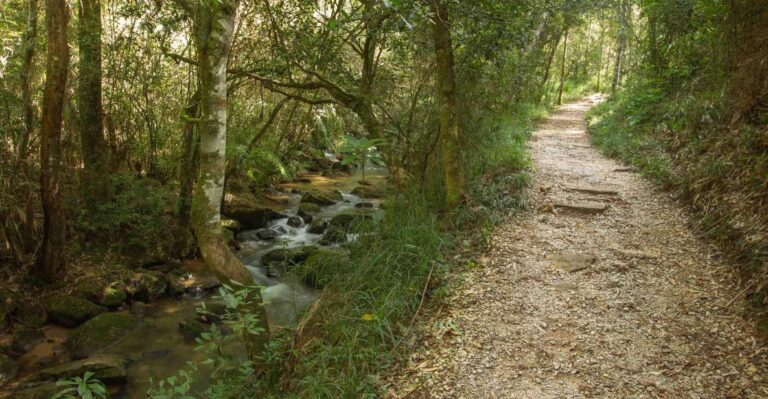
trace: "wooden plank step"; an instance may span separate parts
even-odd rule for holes
[[[554,206],[556,209],[560,209],[582,213],[589,214],[597,214],[605,212],[609,207],[607,204],[602,203],[586,202],[581,203],[555,203]]]
[[[619,195],[618,191],[612,189],[593,186],[585,185],[574,185],[566,187],[566,191],[572,191],[590,194],[597,195]]]

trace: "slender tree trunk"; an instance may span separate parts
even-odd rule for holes
[[[560,79],[557,104],[560,105],[562,104],[562,97],[564,88],[565,76],[565,68],[567,55],[568,41],[568,36],[570,30],[566,29],[564,39],[564,44],[561,64]]]
[[[79,0],[79,21],[78,32],[79,54],[79,79],[77,92],[78,96],[77,101],[79,116],[82,154],[84,165],[81,181],[87,206],[91,212],[97,212],[96,206],[105,202],[108,198],[109,154],[104,135],[102,97],[101,36],[101,11],[100,0]]]
[[[176,236],[176,254],[183,258],[188,256],[194,252],[194,235],[192,231],[191,212],[193,192],[196,177],[199,171],[199,136],[196,121],[199,117],[200,89],[197,88],[185,110],[183,152],[180,167],[180,187],[177,208],[178,225]]]
[[[601,21],[601,28],[600,41],[599,46],[600,54],[598,62],[598,67],[597,86],[596,88],[597,92],[601,92],[601,85],[603,66],[604,55],[605,51],[604,52],[605,34],[604,17],[601,13],[600,23]]]
[[[38,0],[28,0],[27,29],[23,38],[23,45],[24,49],[21,73],[22,95],[22,99],[24,115],[24,129],[22,135],[18,141],[18,154],[19,158],[23,164],[22,167],[26,172],[27,168],[26,162],[29,154],[29,142],[34,133],[35,123],[35,112],[32,98],[31,83],[33,72],[34,59],[36,51],[37,39],[38,9]]]
[[[545,71],[540,84],[539,89],[540,96],[539,97],[539,101],[542,101],[546,93],[545,87],[549,80],[551,72],[552,67],[558,46],[561,39],[561,34],[558,35],[552,48],[547,57],[547,61]]]
[[[200,137],[200,171],[195,187],[192,203],[192,224],[203,259],[216,274],[225,280],[232,280],[245,284],[253,284],[253,277],[228,246],[222,229],[220,209],[223,197],[226,165],[227,111],[227,67],[233,34],[235,17],[238,6],[238,0],[199,1],[184,2],[186,9],[194,13],[195,42],[198,56],[198,80],[200,87],[200,100],[201,114],[198,126]],[[257,290],[256,307],[263,327],[267,332],[257,337],[248,337],[249,351],[252,359],[265,344],[268,333],[268,323],[261,297]]]
[[[448,210],[462,202],[464,188],[463,173],[461,165],[459,112],[456,93],[456,81],[454,67],[454,56],[447,9],[442,0],[427,0],[432,9],[433,17],[432,25],[435,50],[437,77],[437,88],[439,101],[440,141],[444,172],[445,186],[445,205]]]
[[[46,0],[47,60],[43,105],[40,151],[41,173],[41,196],[44,216],[42,252],[36,270],[41,277],[52,280],[63,267],[63,249],[65,238],[65,221],[60,192],[60,168],[62,153],[61,136],[63,123],[62,119],[69,63],[69,52],[67,40],[67,27],[69,19],[69,13],[66,0]]]
[[[625,19],[624,2],[622,1],[619,5],[619,30],[617,39],[617,43],[615,55],[614,70],[613,74],[612,91],[614,94],[620,84],[621,76],[622,61],[625,44]]]

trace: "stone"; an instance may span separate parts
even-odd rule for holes
[[[0,353],[0,386],[2,386],[9,381],[15,378],[17,374],[19,368],[17,363],[12,359],[4,354]]]
[[[361,209],[370,209],[374,207],[374,204],[369,202],[363,202],[355,204],[355,207]]]
[[[254,208],[250,209],[241,209],[224,212],[228,217],[239,222],[244,230],[253,230],[266,227],[270,221],[287,217],[287,216],[268,208]]]
[[[313,253],[302,263],[295,267],[291,273],[297,277],[307,285],[314,288],[321,289],[325,287],[342,269],[349,261],[349,253],[344,250],[336,248],[321,248]]]
[[[607,195],[614,196],[619,194],[618,191],[611,189],[592,186],[586,185],[574,185],[566,187],[566,190],[596,195]]]
[[[46,323],[48,318],[48,314],[43,305],[37,302],[26,301],[19,304],[15,312],[14,317],[17,323],[30,328],[42,328]]]
[[[274,240],[280,236],[280,233],[273,229],[267,228],[263,228],[256,231],[255,234],[259,240],[270,241]]]
[[[232,219],[221,219],[221,224],[223,228],[232,232],[235,233],[239,232],[243,230],[243,226],[242,225],[239,221]]]
[[[332,226],[327,229],[320,242],[321,244],[326,246],[330,245],[343,243],[347,241],[347,231],[344,229],[337,226]]]
[[[94,317],[107,311],[108,309],[81,298],[69,295],[61,294],[56,294],[45,301],[44,306],[53,321],[65,327],[76,327],[81,324]]]
[[[358,196],[362,198],[375,199],[382,198],[386,196],[386,190],[380,187],[372,186],[359,186],[351,191],[351,194]]]
[[[164,273],[152,271],[145,271],[135,273],[131,276],[127,284],[126,289],[127,294],[133,299],[144,302],[152,302],[162,297],[165,292],[168,285],[168,279]]]
[[[266,269],[268,277],[280,277],[284,274],[292,269],[296,265],[306,260],[310,255],[318,250],[318,247],[314,246],[301,246],[303,247],[291,248],[281,248],[275,249],[265,254],[262,258],[262,263]]]
[[[304,221],[301,217],[297,216],[292,216],[287,220],[287,224],[292,227],[297,228],[301,227],[304,225]]]
[[[584,202],[582,203],[555,203],[554,206],[555,209],[561,209],[574,212],[586,214],[597,214],[605,212],[608,208],[608,204],[588,202]]]
[[[315,204],[321,206],[327,206],[335,204],[342,201],[343,197],[341,193],[337,191],[320,192],[318,191],[308,191],[303,194],[301,199],[301,203],[310,203]]]
[[[168,294],[173,297],[177,297],[186,294],[196,297],[199,297],[220,287],[222,283],[219,279],[212,275],[193,273],[185,273],[181,275],[171,274],[167,275],[169,279]]]
[[[11,351],[16,354],[21,355],[31,351],[34,347],[43,342],[46,338],[43,332],[37,329],[31,328],[28,328],[17,331],[13,336],[13,340],[11,344]]]
[[[197,320],[193,320],[181,321],[179,324],[180,331],[184,338],[186,342],[191,343],[195,343],[197,338],[199,338],[202,333],[208,330],[204,324]]]
[[[116,313],[104,313],[90,320],[89,320],[73,331],[64,343],[64,345],[73,359],[81,359],[89,357],[103,350],[136,330],[143,324],[141,320],[131,315]]]
[[[15,308],[15,302],[14,298],[17,298],[12,291],[0,287],[0,331],[4,330],[9,324],[9,319],[11,314]]]
[[[140,317],[145,316],[148,312],[150,308],[151,307],[147,304],[139,301],[135,301],[131,303],[130,309],[129,311],[132,315]]]
[[[329,228],[336,228],[348,231],[352,229],[355,226],[365,222],[374,219],[369,215],[360,214],[354,213],[342,213],[333,217],[329,222]]]
[[[50,399],[63,389],[55,384],[55,382],[36,382],[34,383],[27,384],[21,387],[13,393],[13,399]]]
[[[309,227],[307,231],[312,234],[321,234],[326,231],[329,225],[329,220],[327,219],[317,219],[313,220]]]
[[[299,205],[298,210],[298,215],[303,217],[306,215],[310,216],[318,213],[321,211],[321,207],[319,205],[312,203],[303,203]]]
[[[593,255],[589,255],[573,253],[567,253],[555,255],[553,259],[555,268],[567,272],[576,272],[588,268],[593,264],[597,262],[597,258]]]
[[[74,289],[72,294],[79,297],[97,304],[113,309],[120,307],[127,299],[127,294],[121,282],[102,280],[89,280],[79,283]]]
[[[118,355],[102,354],[64,364],[41,370],[38,375],[39,379],[44,380],[61,380],[81,376],[86,372],[90,372],[94,373],[93,378],[97,379],[105,383],[125,383],[127,378],[126,367],[126,359]]]

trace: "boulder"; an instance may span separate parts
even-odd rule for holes
[[[114,309],[123,305],[127,299],[127,294],[122,283],[114,281],[97,280],[95,281],[85,281],[77,285],[73,291],[73,295],[80,297],[94,303]]]
[[[386,197],[386,191],[382,188],[374,186],[359,186],[351,191],[351,194],[358,196],[362,198],[372,198],[376,199]]]
[[[355,204],[355,207],[361,209],[372,209],[374,206],[374,204],[369,202],[362,202]]]
[[[329,221],[326,219],[314,219],[310,225],[308,229],[308,232],[312,234],[321,234],[326,231],[329,225]]]
[[[13,399],[52,399],[56,394],[62,390],[62,387],[56,385],[56,382],[37,382],[28,384],[21,387],[13,393]]]
[[[342,229],[347,231],[351,230],[354,226],[358,225],[364,222],[374,219],[369,215],[354,213],[342,213],[335,216],[330,220],[329,224],[329,228],[337,228]]]
[[[132,298],[144,302],[152,302],[160,298],[166,291],[168,285],[168,281],[166,275],[160,272],[150,271],[144,271],[135,273],[130,277],[126,287],[126,293]]]
[[[344,250],[335,248],[331,249],[327,248],[321,248],[310,255],[304,262],[293,269],[292,274],[296,276],[306,284],[317,289],[323,289],[331,280],[344,266],[349,260],[349,253]]]
[[[232,219],[221,219],[221,224],[223,228],[232,232],[235,233],[239,232],[243,230],[243,226],[242,225],[239,221]]]
[[[286,273],[294,266],[304,261],[313,253],[319,249],[315,246],[302,246],[304,247],[290,248],[280,248],[270,251],[262,257],[262,263],[266,269],[268,277],[279,277]]]
[[[319,206],[328,206],[342,201],[344,196],[338,191],[326,191],[322,192],[316,191],[308,191],[303,194],[301,199],[301,203],[308,203],[315,204]]]
[[[217,289],[222,285],[221,281],[213,275],[208,275],[193,273],[176,274],[170,273],[166,276],[169,280],[168,292],[169,296],[176,297],[186,294],[197,297]]]
[[[193,320],[181,321],[179,324],[180,331],[184,338],[186,342],[191,343],[195,343],[197,338],[199,338],[202,333],[208,330],[204,324],[197,320]]]
[[[325,233],[322,238],[320,242],[321,244],[326,246],[330,245],[343,243],[347,241],[347,230],[336,226],[330,226]]]
[[[72,332],[64,343],[64,345],[73,359],[81,359],[89,357],[108,347],[133,332],[143,324],[141,320],[133,316],[127,314],[113,313],[104,313],[86,322]]]
[[[81,298],[74,296],[62,294],[56,294],[45,301],[44,306],[53,321],[66,327],[75,327],[98,315],[107,311],[108,309]]]
[[[304,221],[301,217],[297,216],[292,216],[288,218],[287,223],[290,226],[296,228],[302,227],[304,225]]]
[[[46,338],[43,332],[37,329],[27,328],[17,331],[13,336],[13,340],[11,344],[11,351],[16,354],[21,355],[31,351],[34,347],[43,342]]]
[[[255,234],[259,240],[270,241],[274,240],[280,236],[279,232],[273,229],[269,228],[261,228],[263,229],[256,230]]]
[[[9,381],[16,377],[18,370],[18,364],[13,360],[9,357],[1,353],[0,354],[0,386],[2,386]]]
[[[126,370],[126,359],[118,355],[102,354],[49,368],[40,371],[37,377],[41,380],[61,380],[81,376],[86,372],[94,372],[93,378],[97,379],[105,383],[122,383],[126,382],[127,375]]]
[[[37,302],[29,301],[24,302],[19,304],[14,314],[14,318],[16,322],[26,327],[33,328],[38,328],[43,327],[46,323],[48,318],[48,314],[43,305]]]
[[[278,219],[285,218],[286,216],[273,210],[266,208],[255,208],[251,209],[240,209],[226,212],[226,216],[239,222],[243,229],[250,230],[266,227],[270,221]]]

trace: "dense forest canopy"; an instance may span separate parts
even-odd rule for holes
[[[533,123],[551,107],[596,91],[612,95],[593,116],[595,141],[613,155],[627,157],[646,173],[682,188],[713,226],[729,221],[724,241],[735,239],[756,265],[766,261],[766,118],[768,114],[768,16],[765,1],[643,0],[408,1],[390,0],[104,0],[3,0],[0,11],[0,331],[25,324],[20,305],[34,297],[38,313],[51,313],[49,295],[75,296],[83,282],[124,292],[117,306],[93,302],[114,309],[148,301],[143,283],[156,277],[158,264],[174,268],[191,259],[202,258],[218,280],[233,314],[230,328],[244,338],[250,362],[235,356],[223,363],[206,396],[226,397],[246,389],[266,396],[290,392],[297,397],[372,397],[380,385],[374,376],[397,358],[401,339],[438,276],[451,268],[445,254],[461,251],[462,231],[481,237],[495,220],[523,205],[529,163],[524,144]],[[257,269],[271,278],[283,274],[249,264],[242,252],[247,231],[256,231],[263,242],[273,220],[298,216],[296,224],[310,230],[321,208],[344,202],[317,186],[351,180],[359,209],[380,207],[367,199],[385,197],[380,214],[353,218],[354,242],[330,220],[321,229],[323,243],[351,247],[329,254],[334,269],[307,252],[290,261],[293,275],[323,293],[294,325],[269,326],[261,290],[236,287],[265,284]],[[292,195],[302,199],[296,210],[275,198]],[[224,339],[215,333],[204,343],[210,349]],[[155,397],[165,397],[162,386],[153,385]],[[738,179],[728,180],[727,170],[739,170]],[[162,280],[177,272],[162,269]],[[723,131],[741,132],[723,140]],[[620,141],[615,130],[629,133]]]

